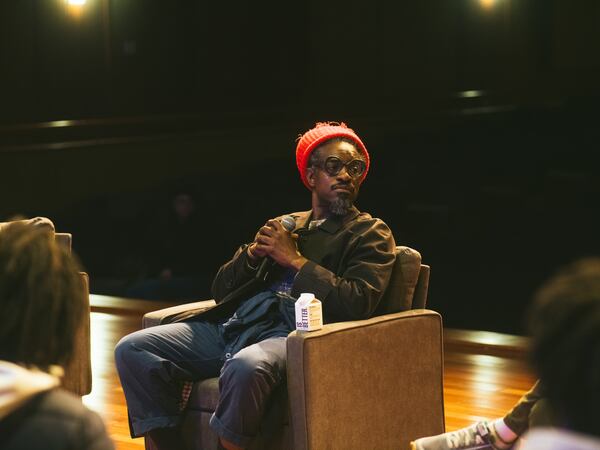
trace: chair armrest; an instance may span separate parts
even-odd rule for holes
[[[208,309],[215,306],[216,302],[213,300],[207,300],[196,302],[183,304],[158,310],[147,313],[143,316],[142,327],[147,328],[164,323],[167,318],[192,309]]]
[[[444,432],[442,323],[440,314],[429,310],[413,310],[371,318],[367,320],[328,324],[316,332],[292,332],[287,338],[287,365],[288,385],[295,449],[343,448],[348,449],[379,448],[408,448],[410,439]]]
[[[68,362],[64,368],[65,372],[62,382],[62,386],[66,389],[80,396],[90,394],[92,387],[91,361],[90,318],[89,289],[89,279],[88,274],[80,271],[80,276],[85,287],[85,292],[86,312],[73,338],[75,343],[72,360]]]

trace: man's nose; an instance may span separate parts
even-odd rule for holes
[[[345,166],[343,166],[336,176],[338,180],[351,180],[352,178],[348,172],[347,167]]]

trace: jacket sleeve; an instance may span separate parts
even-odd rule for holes
[[[356,235],[351,244],[351,248],[347,249],[347,257],[339,275],[312,261],[307,262],[297,274],[294,283],[292,295],[297,298],[302,292],[312,292],[322,303],[325,321],[331,321],[358,320],[370,317],[375,310],[388,284],[395,259],[395,242],[391,231],[383,221],[374,218],[375,224],[363,233]]]
[[[218,304],[230,293],[244,284],[252,281],[258,269],[251,266],[246,251],[248,244],[243,244],[236,252],[230,261],[221,266],[213,281],[212,288],[212,296]]]

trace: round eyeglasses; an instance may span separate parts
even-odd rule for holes
[[[347,172],[349,176],[353,178],[357,178],[361,177],[364,173],[366,169],[366,164],[363,160],[357,159],[352,160],[346,163],[342,162],[342,160],[334,156],[330,156],[323,162],[317,166],[323,169],[327,174],[331,176],[337,176],[345,166]]]

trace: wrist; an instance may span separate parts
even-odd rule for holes
[[[297,255],[299,256],[291,261],[289,266],[297,272],[299,272],[304,265],[308,262],[308,259],[307,259],[301,255]]]

